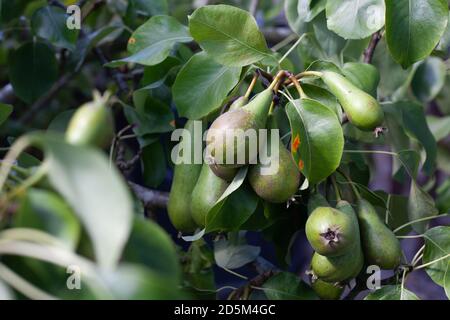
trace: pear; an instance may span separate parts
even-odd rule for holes
[[[315,279],[317,280],[312,280],[311,285],[311,286],[314,291],[321,299],[326,300],[339,300],[344,290],[344,287],[336,283],[332,283],[326,282],[320,279]]]
[[[248,175],[249,179],[249,182],[256,194],[266,201],[274,203],[282,203],[290,200],[298,190],[300,183],[300,173],[290,151],[284,146],[281,140],[279,140],[278,157],[278,171],[268,174],[264,174],[263,169],[268,169],[272,164],[263,164],[259,163],[250,167]],[[269,135],[266,147],[270,153],[271,148],[271,140]],[[273,158],[271,161],[275,161]]]
[[[321,78],[328,87],[331,92],[335,95],[345,111],[350,122],[358,128],[362,130],[369,131],[373,130],[382,124],[384,118],[384,114],[377,100],[369,94],[360,89],[354,85],[345,77],[337,73],[330,71],[323,71]]]
[[[359,230],[356,216],[331,207],[317,207],[308,218],[305,229],[307,238],[314,250],[320,254],[331,257],[343,255],[353,248],[355,243],[360,241],[359,234]]]
[[[327,282],[339,282],[349,280],[357,276],[360,272],[364,264],[364,258],[360,243],[355,243],[346,254],[334,257],[328,257],[315,252],[313,255],[311,262],[311,267],[315,275],[320,279]]]
[[[202,167],[200,175],[192,192],[192,196],[191,209],[192,215],[196,223],[201,227],[205,227],[207,214],[212,208],[230,184],[228,182],[216,176],[207,163],[204,163]]]
[[[229,111],[235,110],[245,106],[249,101],[248,97],[244,96],[241,96],[233,102],[230,106],[228,110]]]
[[[207,135],[208,147],[210,151],[211,162],[216,164],[221,167],[225,167],[238,168],[256,160],[258,148],[257,144],[251,148],[248,139],[244,138],[239,138],[238,131],[242,130],[241,133],[244,133],[248,130],[252,131],[257,139],[259,129],[265,128],[269,109],[273,96],[272,87],[269,87],[254,97],[249,103],[242,107],[225,113],[220,116],[213,122]],[[233,163],[227,163],[227,157],[232,160]]]
[[[190,207],[192,199],[192,191],[194,188],[201,172],[202,164],[193,164],[193,160],[190,164],[179,164],[174,166],[174,173],[167,209],[170,220],[177,230],[184,232],[193,232],[197,227],[197,225],[193,219]],[[194,121],[188,120],[184,128],[191,133],[191,146],[193,146],[194,141]]]
[[[400,263],[402,253],[399,241],[391,230],[385,225],[376,212],[375,208],[365,199],[359,199],[357,212],[361,231],[362,243],[367,264],[372,265],[376,265],[383,269],[395,269]]]

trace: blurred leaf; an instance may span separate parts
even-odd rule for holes
[[[325,9],[326,5],[326,0],[286,0],[284,3],[284,7],[287,20],[290,27],[294,32],[300,35],[306,31],[306,24],[311,21],[320,13]]]
[[[55,117],[50,123],[47,129],[47,130],[57,132],[63,133],[65,132],[72,117],[76,110],[77,109],[73,109],[71,110],[67,110],[62,112]]]
[[[12,290],[1,280],[0,281],[0,300],[14,300],[15,298]],[[0,8],[1,6],[1,0],[0,2]],[[1,11],[0,9],[0,13],[1,15]]]
[[[53,50],[46,44],[39,42],[27,42],[11,53],[9,64],[10,68],[9,73],[11,83],[14,89],[15,94],[21,99],[28,103],[32,102],[48,91],[56,80],[58,75],[57,62]]]
[[[326,6],[327,24],[328,28],[342,37],[346,39],[361,39],[369,36],[384,26],[385,5],[383,0],[335,0],[331,1],[328,1]]]
[[[418,171],[420,162],[420,155],[417,151],[411,150],[403,150],[398,152],[398,156],[401,160],[399,169],[398,169],[393,178],[402,183],[404,183],[410,178],[416,179]]]
[[[437,192],[436,201],[436,205],[439,210],[439,212],[450,212],[450,181],[448,178],[444,183],[439,186],[436,192]]]
[[[47,40],[55,46],[71,50],[75,49],[75,43],[78,36],[79,30],[75,29],[69,29],[66,24],[68,17],[64,9],[54,6],[46,6],[37,10],[33,15],[31,21],[31,26],[35,34],[40,37]]]
[[[17,228],[32,228],[44,231],[58,238],[62,242],[66,244],[68,248],[72,249],[76,248],[80,237],[81,227],[73,211],[65,201],[55,193],[43,190],[35,189],[29,189],[21,201],[20,206],[14,217],[13,226]]]
[[[0,126],[7,120],[13,111],[13,106],[11,105],[0,103]]]
[[[248,245],[245,240],[245,232],[241,231],[239,232],[231,232],[228,236],[228,240],[224,239],[220,239],[214,243],[214,252],[215,260],[218,266],[222,268],[229,269],[236,269],[241,267],[255,260],[259,255],[261,250],[260,247]]]
[[[420,300],[414,293],[410,291],[405,288],[404,287],[402,291],[401,285],[390,285],[384,286],[382,288],[368,294],[363,300]]]
[[[157,82],[163,79],[166,80],[169,75],[171,71],[178,68],[181,62],[178,58],[171,57],[169,56],[162,62],[158,64],[153,66],[149,66],[145,67],[143,76],[141,81],[141,85],[145,87],[152,84]]]
[[[328,29],[325,14],[323,13],[316,17],[313,21],[313,29],[316,38],[326,56],[327,59],[340,65],[342,52],[346,44],[345,40],[333,32]]]
[[[423,264],[425,264],[448,255],[450,254],[450,226],[438,226],[427,231],[424,236],[425,240],[425,247],[422,260]],[[450,271],[450,256],[445,259],[443,259],[426,267],[425,269],[427,273],[435,283],[445,288],[447,293],[449,291],[448,274]]]
[[[128,42],[128,50],[132,55],[126,58],[110,62],[107,66],[112,67],[116,67],[126,63],[136,63],[148,66],[155,65],[165,60],[169,55],[175,44],[189,42],[193,40],[190,36],[186,27],[181,24],[173,17],[160,15],[150,18],[147,22],[142,25],[133,33]]]
[[[173,86],[173,96],[179,115],[192,120],[199,119],[207,115],[211,112],[219,108],[231,89],[237,84],[240,78],[241,71],[241,67],[229,67],[221,65],[216,62],[209,56],[203,52],[193,56],[181,70],[178,75]]]
[[[448,3],[444,0],[386,0],[386,37],[389,49],[392,56],[403,68],[407,68],[415,62],[423,59],[431,53],[438,43],[446,27],[448,19]]]
[[[291,151],[296,162],[302,172],[308,180],[311,185],[320,182],[334,172],[339,165],[343,151],[344,140],[341,125],[334,112],[320,103],[309,99],[300,99],[288,103],[286,107],[292,130]]]
[[[411,184],[411,188],[410,193],[408,200],[408,213],[410,221],[420,219],[426,217],[434,216],[438,214],[438,211],[435,206],[433,198],[427,193],[421,189],[413,179]],[[424,221],[413,224],[413,228],[416,232],[420,234],[424,233],[428,225],[428,221]]]
[[[189,18],[189,29],[192,36],[202,49],[218,62],[225,65],[239,67],[249,65],[265,59],[275,61],[274,57],[267,47],[265,39],[252,15],[246,11],[229,5],[213,5],[202,7],[196,10]]]
[[[377,88],[380,81],[380,76],[379,72],[377,68],[370,64],[362,63],[350,62],[343,65],[342,71],[343,75],[348,79],[356,86],[362,90],[370,94],[377,99]]]
[[[154,0],[150,1],[144,0],[131,0],[130,2],[132,3],[134,7],[138,12],[146,15],[147,16],[152,16],[166,14],[168,13],[168,5],[167,0]]]
[[[39,145],[43,147],[48,165],[48,177],[52,185],[67,201],[81,220],[93,243],[94,249],[98,263],[103,267],[113,267],[118,261],[130,233],[132,220],[132,203],[129,191],[120,174],[115,167],[110,167],[108,160],[99,150],[71,145],[64,142],[58,137],[50,135],[35,134],[29,137]]]
[[[314,300],[318,299],[316,295],[311,288],[304,283],[299,276],[293,274],[288,272],[281,272],[268,279],[263,285],[264,291],[269,300]]]
[[[450,116],[442,117],[431,116],[427,116],[426,120],[427,120],[428,125],[436,141],[440,141],[447,137],[450,133]]]
[[[161,274],[175,279],[179,279],[181,274],[177,255],[174,244],[166,232],[159,226],[152,221],[143,219],[137,216],[134,220],[132,232],[124,250],[123,259],[128,262],[138,263],[145,266],[150,269]]]
[[[167,169],[167,166],[164,147],[160,140],[154,143],[144,147],[142,150],[141,163],[143,170],[143,177],[144,185],[148,187],[155,188],[157,187],[164,181]]]
[[[414,95],[422,102],[428,102],[434,99],[441,90],[444,85],[445,81],[446,73],[446,66],[444,62],[440,59],[436,57],[430,57],[420,64],[415,73],[411,84]]]

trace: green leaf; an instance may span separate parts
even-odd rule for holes
[[[410,291],[405,288],[404,287],[402,291],[401,285],[387,285],[389,286],[384,286],[380,289],[368,294],[364,299],[367,300],[420,300],[414,293]]]
[[[219,108],[230,91],[239,81],[241,71],[241,67],[234,67],[224,66],[219,64],[204,52],[193,56],[181,70],[178,74],[172,89],[175,103],[180,116],[186,117],[189,119],[199,119]]]
[[[286,0],[284,5],[286,17],[289,25],[292,30],[299,35],[303,34],[306,30],[306,24],[311,21],[320,13],[325,9],[327,0]]]
[[[334,112],[335,112],[338,119],[341,119],[342,115],[342,109],[335,96],[330,92],[328,90],[321,87],[310,84],[302,84],[302,87],[305,93],[310,99],[319,101],[323,105],[329,108]]]
[[[275,60],[274,56],[269,51],[263,35],[258,28],[257,24],[253,16],[246,11],[229,5],[213,5],[202,7],[196,10],[189,18],[189,29],[192,36],[206,52],[218,62],[225,65],[241,67],[255,63],[264,59]]]
[[[450,180],[448,179],[438,187],[436,191],[437,194],[436,199],[436,205],[439,210],[439,212],[450,212]]]
[[[334,0],[332,1],[327,1],[326,10],[328,28],[342,37],[346,39],[364,39],[383,27],[385,20],[385,5],[383,0]]]
[[[421,188],[417,184],[413,179],[411,185],[410,194],[408,200],[408,215],[410,221],[420,219],[426,217],[434,216],[438,214],[438,211],[435,206],[433,198]],[[413,224],[413,229],[417,232],[421,234],[427,229],[428,221],[424,221]]]
[[[291,151],[296,162],[302,172],[308,180],[311,185],[320,182],[334,172],[339,165],[343,152],[344,140],[342,128],[334,112],[320,103],[316,101],[308,99],[302,99],[289,102],[286,107],[287,113],[292,128]]]
[[[126,58],[110,62],[107,66],[114,67],[127,63],[136,63],[148,66],[155,65],[165,60],[176,43],[185,43],[193,40],[190,36],[186,27],[181,24],[173,17],[160,15],[152,17],[135,31],[130,38],[128,42],[128,50],[132,55]]]
[[[30,103],[34,101],[49,90],[57,78],[58,72],[56,59],[53,50],[46,44],[39,42],[28,42],[23,45],[11,53],[9,64],[10,68],[9,73],[11,83],[17,96],[25,102]]]
[[[415,62],[423,59],[429,55],[436,46],[445,30],[448,19],[448,5],[446,0],[386,0],[386,37],[389,50],[394,60],[406,68]]]
[[[446,76],[446,66],[444,62],[440,59],[436,57],[430,57],[420,64],[415,73],[411,84],[414,95],[422,102],[428,102],[434,99],[441,90],[444,85]]]
[[[312,23],[313,24],[312,29],[314,32],[316,38],[325,55],[326,60],[330,60],[340,65],[342,52],[345,47],[346,43],[345,39],[344,39],[328,29],[327,24],[326,18],[324,12],[315,18]]]
[[[75,29],[69,29],[66,24],[68,17],[64,9],[53,6],[46,6],[37,10],[33,15],[31,21],[31,26],[35,34],[40,37],[47,40],[55,46],[72,50],[75,48],[75,43],[78,36],[79,30]]]
[[[134,9],[138,11],[139,13],[144,14],[148,16],[153,16],[157,15],[166,14],[168,13],[168,5],[167,0],[154,0],[150,1],[146,0],[132,0],[133,6],[134,4]]]
[[[342,71],[343,75],[348,79],[355,85],[362,90],[370,94],[377,99],[377,88],[380,81],[380,76],[379,72],[377,68],[370,64],[353,62],[350,62],[343,65]]]
[[[449,135],[450,135],[450,116],[442,117],[431,116],[427,116],[426,119],[429,127],[436,141],[440,141],[444,139]]]
[[[13,300],[15,299],[13,291],[2,281],[0,279],[0,300]],[[1,9],[0,11],[0,18],[1,16]],[[1,6],[1,0],[0,2],[0,8]]]
[[[55,193],[49,191],[34,189],[29,189],[22,200],[19,208],[14,217],[13,226],[19,228],[35,228],[46,232],[58,238],[71,249],[76,248],[80,237],[81,227],[73,211],[65,201]]]
[[[427,231],[424,236],[425,240],[425,247],[422,260],[422,263],[425,264],[450,254],[450,226],[438,226]],[[448,279],[450,270],[450,256],[426,267],[425,269],[427,273],[435,283],[445,288],[447,296],[450,288]]]
[[[13,111],[13,106],[11,105],[0,103],[0,126],[8,119],[10,115]]]
[[[264,292],[269,300],[314,300],[318,299],[316,295],[311,288],[304,283],[299,276],[292,273],[286,272],[281,272],[273,276],[263,284]]]
[[[128,262],[139,263],[156,272],[176,279],[180,278],[181,272],[174,244],[168,235],[160,226],[149,220],[145,220],[142,218],[135,218],[131,234],[123,253],[123,259]]]
[[[67,110],[62,112],[55,117],[50,123],[47,129],[47,130],[57,132],[63,133],[65,132],[72,117],[76,111],[76,109],[71,109],[73,110]]]
[[[118,261],[131,230],[133,207],[129,191],[121,175],[115,167],[110,167],[108,160],[101,152],[95,149],[69,145],[57,136],[39,134],[35,134],[29,137],[43,148],[48,166],[48,178],[55,189],[65,198],[82,222],[92,242],[98,263],[103,267],[113,267]]]
[[[214,252],[215,260],[218,266],[222,268],[229,269],[236,269],[241,267],[255,260],[259,255],[261,250],[260,247],[250,245],[246,244],[245,237],[245,231],[241,231],[239,232],[233,232],[229,233],[228,240],[222,238],[214,243]]]

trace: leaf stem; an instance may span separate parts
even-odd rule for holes
[[[450,257],[450,253],[446,255],[434,260],[427,263],[421,265],[417,267],[414,267],[414,270],[416,270],[424,268],[429,266],[433,264],[448,258]]]
[[[249,85],[245,94],[244,97],[248,99],[249,98],[251,93],[253,90],[258,78],[258,74],[256,73],[255,73],[252,79],[250,84]]]
[[[338,188],[338,186],[336,182],[336,180],[334,176],[331,176],[331,180],[333,187],[335,191],[337,201],[341,201],[342,200],[341,196],[340,191]]]
[[[289,78],[295,86],[300,96],[300,99],[304,99],[308,98],[308,97],[303,90],[299,82],[296,77],[292,75]]]
[[[359,192],[355,186],[353,182],[349,176],[346,173],[339,169],[337,169],[337,172],[341,174],[347,181],[350,185],[352,189],[352,190],[355,195],[357,199],[361,199],[362,198]]]
[[[430,217],[426,217],[414,220],[404,224],[400,226],[393,230],[394,234],[395,233],[406,227],[415,223],[425,221],[430,220],[441,217],[449,216],[449,214],[445,213],[446,214],[442,214]]]
[[[421,247],[414,256],[411,261],[411,265],[414,267],[421,258],[421,255],[425,248],[425,245],[422,245]]]
[[[299,38],[289,49],[282,57],[278,62],[280,65],[291,53],[300,43],[303,39],[305,37],[306,33],[303,33]]]

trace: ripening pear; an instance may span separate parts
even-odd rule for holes
[[[229,185],[230,183],[216,176],[207,163],[204,163],[202,167],[200,175],[195,186],[195,188],[191,189],[192,195],[191,211],[194,219],[197,224],[202,227],[205,227],[206,221],[206,217],[208,213],[222,195]]]
[[[65,135],[66,141],[72,144],[78,145],[89,146],[105,147],[110,144],[114,136],[114,123],[110,108],[107,105],[110,95],[106,92],[103,96],[98,92],[94,92],[94,100],[79,107],[69,122]]]
[[[321,78],[328,87],[330,91],[334,94],[345,111],[350,122],[358,128],[362,130],[369,131],[373,130],[382,124],[384,117],[383,111],[377,100],[369,94],[360,89],[354,85],[345,77],[337,73],[330,71],[323,71]]]
[[[167,207],[169,218],[176,229],[182,232],[193,232],[197,227],[197,225],[193,219],[191,211],[192,191],[194,188],[201,172],[202,164],[194,164],[192,160],[191,164],[181,164],[175,165],[173,179]],[[190,132],[191,136],[191,150],[193,149],[194,137],[194,121],[188,120],[184,128]]]
[[[235,168],[243,166],[255,160],[257,156],[258,148],[257,143],[248,141],[249,139],[245,138],[245,133],[253,134],[256,139],[258,136],[258,130],[265,128],[269,109],[271,103],[273,98],[273,92],[271,86],[255,96],[249,103],[242,107],[224,113],[213,122],[208,132],[207,136],[208,146],[212,162],[222,167],[230,167]],[[232,163],[227,163],[227,158],[231,160]]]
[[[355,243],[360,241],[359,232],[356,215],[352,215],[337,209],[330,207],[317,207],[308,218],[305,229],[307,238],[314,250],[319,254],[331,257],[343,255],[348,252],[350,248],[354,247]]]
[[[362,244],[366,261],[368,265],[376,265],[383,269],[394,269],[400,264],[402,253],[399,241],[394,234],[379,217],[374,207],[365,199],[359,199],[357,212],[361,231],[362,240]]]
[[[324,300],[339,300],[344,290],[344,287],[336,283],[332,283],[326,282],[320,279],[316,279],[311,282],[311,286],[314,291],[319,297],[320,298]]]
[[[301,175],[293,158],[291,153],[283,144],[281,140],[278,140],[279,149],[274,151],[278,153],[279,157],[275,160],[276,156],[271,154],[271,135],[269,134],[266,147],[268,158],[273,156],[269,163],[260,163],[250,166],[248,175],[250,184],[257,195],[268,202],[277,203],[282,203],[287,201],[292,198],[299,188]],[[273,166],[272,170],[275,171],[268,174],[263,171],[264,169],[268,170],[272,166]],[[273,163],[278,161],[277,166]]]

